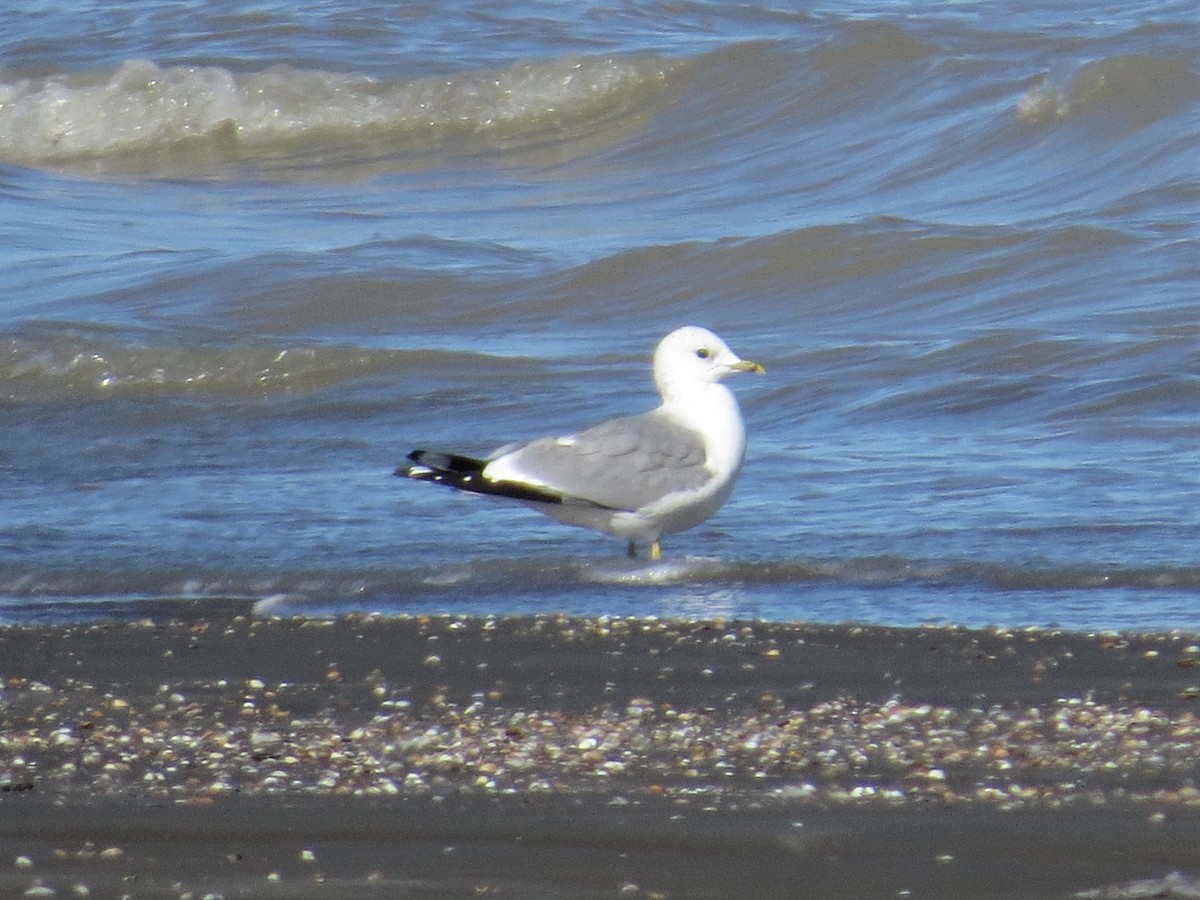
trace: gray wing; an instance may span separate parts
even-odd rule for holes
[[[610,420],[573,435],[537,439],[507,452],[505,460],[508,468],[571,499],[577,499],[613,509],[636,510],[671,493],[699,488],[713,477],[705,465],[706,453],[702,437],[656,410],[637,416]]]

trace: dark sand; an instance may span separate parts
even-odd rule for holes
[[[1200,896],[1194,876],[1200,873],[1200,639],[1193,635],[1121,635],[567,618],[270,620],[235,616],[166,622],[0,628],[0,896],[311,897],[1023,898]]]

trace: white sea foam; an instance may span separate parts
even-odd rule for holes
[[[116,154],[147,153],[200,144],[210,151],[243,152],[306,140],[357,142],[367,137],[386,137],[397,146],[426,146],[454,135],[492,135],[504,140],[614,113],[663,82],[671,65],[655,58],[584,57],[518,64],[503,70],[466,73],[444,78],[389,81],[358,74],[274,66],[260,72],[236,73],[223,67],[185,66],[165,68],[145,60],[129,60],[112,73],[65,74],[0,82],[0,159],[25,163],[61,163]]]
[[[684,557],[654,562],[608,560],[583,567],[579,573],[582,581],[601,584],[640,585],[657,585],[687,583],[692,581],[716,579],[728,575],[731,563],[714,558]]]

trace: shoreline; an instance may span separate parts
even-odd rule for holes
[[[257,619],[252,617],[0,627],[0,890],[107,891],[124,878],[139,878],[142,897],[222,892],[245,896],[470,896],[475,889],[516,896],[702,896],[777,895],[791,879],[817,879],[821,896],[1037,897],[1155,895],[1151,893],[1078,893],[1117,883],[1181,873],[1177,897],[1200,867],[1200,639],[1194,633],[1088,634],[1058,631],[646,619],[580,619],[551,615],[504,618],[444,616]],[[735,878],[720,869],[743,857],[763,863]],[[229,855],[260,860],[253,868],[220,861]],[[551,849],[573,863],[544,869]]]

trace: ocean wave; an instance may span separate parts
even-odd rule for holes
[[[520,64],[507,69],[410,80],[383,80],[359,74],[274,66],[260,72],[239,73],[223,67],[181,66],[163,68],[147,60],[128,60],[114,72],[68,73],[0,82],[0,160],[29,165],[63,165],[105,162],[130,169],[169,162],[174,153],[180,166],[200,160],[227,161],[304,151],[338,157],[417,153],[462,142],[467,149],[533,144],[580,133],[630,112],[665,83],[674,65],[661,57],[570,57]]]
[[[352,380],[384,376],[398,377],[406,373],[451,373],[482,368],[472,353],[447,350],[393,350],[331,345],[264,346],[260,345],[217,346],[131,343],[109,336],[72,329],[65,333],[0,340],[0,397],[13,401],[61,396],[91,397],[195,395],[253,397],[308,393]],[[505,360],[489,358],[493,368]]]
[[[879,77],[885,77],[897,68],[934,56],[938,52],[935,46],[916,37],[898,25],[888,22],[864,20],[847,22],[836,36],[820,46],[812,57],[815,68],[827,78],[830,85],[844,87],[850,84],[858,84]]]
[[[1016,119],[1023,124],[1033,125],[1085,116],[1103,117],[1115,131],[1130,131],[1145,127],[1171,115],[1197,98],[1200,93],[1200,77],[1185,60],[1143,55],[1127,55],[1101,59],[1081,65],[1064,83],[1045,77],[1023,93],[1017,102]]]
[[[82,565],[68,571],[27,572],[12,564],[0,568],[0,595],[8,601],[51,603],[84,598],[220,599],[260,603],[274,609],[325,604],[398,608],[449,594],[460,600],[510,594],[553,596],[565,590],[602,585],[637,591],[683,586],[736,587],[745,588],[836,584],[860,589],[889,588],[906,585],[935,589],[969,586],[984,592],[1061,592],[1109,590],[1200,592],[1200,568],[1186,565],[1127,566],[920,559],[886,555],[836,559],[804,558],[753,560],[684,556],[652,563],[618,557],[590,559],[528,558],[481,558],[448,565],[418,565],[365,570],[349,575],[326,571],[252,572],[188,570],[181,567],[93,571]]]

